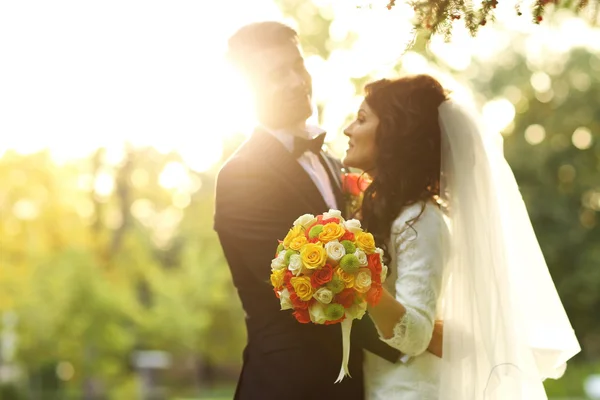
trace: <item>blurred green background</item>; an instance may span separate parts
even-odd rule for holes
[[[545,384],[550,398],[586,399],[585,380],[600,372],[600,32],[564,11],[537,28],[507,12],[499,14],[499,21],[472,39],[457,29],[451,44],[435,38],[429,43],[417,35],[413,49],[405,53],[411,30],[401,11],[387,13],[332,1],[268,0],[253,2],[246,16],[228,22],[228,30],[211,37],[209,27],[198,38],[183,29],[174,36],[187,37],[193,47],[173,51],[188,52],[188,107],[180,112],[195,120],[182,148],[163,151],[150,140],[141,144],[117,134],[119,146],[95,144],[89,152],[63,158],[56,157],[60,150],[105,134],[96,132],[90,119],[57,147],[52,134],[61,131],[55,121],[40,120],[35,135],[27,137],[26,125],[45,109],[35,98],[17,99],[21,86],[0,96],[5,107],[1,114],[13,123],[0,126],[6,139],[0,155],[0,399],[231,399],[245,342],[244,316],[212,226],[214,183],[219,166],[249,134],[241,128],[206,131],[205,119],[214,127],[225,126],[226,118],[249,113],[229,103],[234,77],[201,75],[203,44],[218,39],[222,50],[232,29],[252,20],[282,19],[299,30],[314,81],[317,112],[313,121],[326,127],[331,150],[342,156],[346,142],[340,131],[355,110],[364,83],[374,78],[419,72],[433,73],[459,96],[468,97],[481,107],[485,121],[504,136],[505,154],[516,175],[553,278],[582,347],[562,379]],[[166,63],[154,71],[153,80],[166,81],[177,74],[178,65]],[[230,9],[190,9],[192,13],[226,22]],[[182,20],[186,5],[163,17],[172,24],[196,26],[193,18]],[[178,129],[174,118],[174,130],[164,127],[141,133],[168,141]],[[130,46],[148,46],[158,52],[173,44],[143,43],[143,31]],[[17,100],[27,109],[26,117],[16,119],[7,105]],[[0,8],[6,18],[24,17],[25,10]],[[23,67],[15,47],[9,60],[15,71]],[[148,33],[163,22],[145,15]],[[135,20],[119,21],[134,35]],[[17,144],[49,143],[26,151]],[[88,44],[95,53],[103,46],[101,39]],[[35,79],[35,67],[20,79]],[[45,60],[60,60],[65,54],[49,55]],[[112,119],[110,107],[99,118]],[[44,88],[23,89],[43,95]],[[107,15],[119,9],[107,3]],[[221,106],[219,115],[205,108]],[[244,2],[227,2],[232,10]],[[120,94],[118,85],[112,95],[117,102]],[[202,92],[205,81],[217,80]],[[117,61],[124,54],[107,53]],[[193,96],[209,98],[205,104]],[[151,111],[143,117],[153,121]],[[211,158],[200,165],[198,158]],[[68,73],[62,84],[68,88]],[[69,119],[69,110],[59,115]]]

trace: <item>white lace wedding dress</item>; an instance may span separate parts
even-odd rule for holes
[[[395,328],[394,337],[384,341],[411,357],[403,362],[393,364],[367,352],[364,367],[368,400],[547,400],[543,382],[547,378],[558,379],[564,374],[567,362],[581,349],[547,267],[516,180],[503,154],[501,135],[487,130],[473,107],[448,100],[439,105],[441,141],[440,199],[451,207],[443,212],[433,204],[428,204],[411,230],[406,223],[419,214],[422,206],[417,204],[405,209],[394,223],[388,250],[393,261],[389,266],[392,273],[385,284],[408,311]],[[444,360],[440,359],[426,351],[435,319],[444,320]]]
[[[418,203],[405,208],[393,223],[390,241],[387,249],[391,256],[390,275],[385,283],[386,287],[406,309],[406,315],[396,324],[392,338],[382,340],[406,355],[395,365],[365,350],[364,370],[367,400],[430,400],[438,398],[441,359],[426,351],[432,336],[434,321],[441,318],[439,304],[440,300],[448,230],[443,213],[434,203]],[[422,214],[410,227],[409,223],[420,214],[423,208]]]

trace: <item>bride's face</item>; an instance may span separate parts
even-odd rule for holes
[[[344,134],[349,138],[349,145],[344,160],[344,164],[349,167],[357,168],[372,173],[375,166],[376,146],[375,136],[377,127],[379,123],[379,119],[364,100],[361,105],[354,121],[344,130]]]

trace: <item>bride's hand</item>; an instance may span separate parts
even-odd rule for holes
[[[434,328],[432,338],[428,347],[427,350],[438,357],[442,358],[443,350],[443,321],[436,320],[434,324]]]

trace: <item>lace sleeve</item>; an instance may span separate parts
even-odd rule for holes
[[[436,308],[441,288],[443,274],[444,252],[443,238],[446,231],[445,224],[441,212],[432,205],[428,204],[419,219],[410,227],[406,225],[405,220],[395,222],[392,233],[392,241],[397,278],[395,283],[396,299],[406,308],[406,313],[395,326],[393,336],[387,339],[381,338],[384,342],[410,356],[414,356],[420,354],[426,350],[431,340],[436,312]]]

